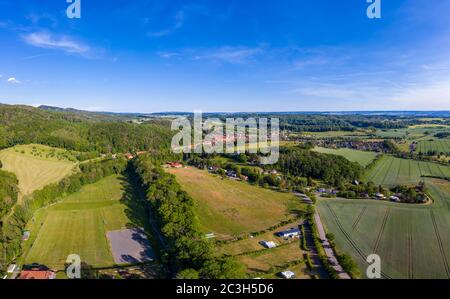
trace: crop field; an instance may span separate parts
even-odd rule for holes
[[[426,153],[430,151],[435,151],[439,154],[442,153],[446,154],[450,154],[450,139],[436,139],[438,140],[428,141],[422,141],[418,142],[418,144],[416,148],[416,152],[419,152]]]
[[[181,169],[169,169],[168,171],[176,176],[177,180],[182,187],[195,201],[195,208],[200,224],[201,230],[207,233],[213,232],[219,239],[225,239],[239,235],[266,229],[284,220],[291,219],[297,212],[302,211],[306,208],[293,194],[278,192],[251,185],[245,182],[241,182],[233,180],[227,178],[223,179],[205,171],[190,167]]]
[[[64,269],[64,264],[69,254],[79,254],[83,262],[91,266],[98,267],[105,267],[115,265],[106,236],[106,232],[125,228],[140,227],[146,227],[145,214],[143,208],[136,199],[131,186],[123,176],[110,176],[94,184],[84,186],[80,191],[68,196],[59,203],[37,212],[28,227],[31,233],[31,238],[25,242],[24,257],[25,264],[39,263],[58,270]]]
[[[64,150],[56,149],[39,145],[22,145],[0,151],[0,159],[2,162],[4,170],[15,173],[19,181],[19,186],[20,192],[19,197],[19,201],[25,196],[30,194],[36,190],[38,190],[49,184],[57,182],[66,176],[71,174],[76,168],[76,164],[63,156]]]
[[[367,171],[365,175],[365,181],[373,181],[376,185],[393,186],[403,184],[416,184],[422,180],[423,180],[422,176],[432,176],[444,178],[450,177],[450,166],[442,165],[435,163],[429,162],[398,158],[390,156],[383,156],[374,167]]]
[[[352,149],[345,148],[337,149],[333,149],[320,147],[316,147],[315,146],[314,151],[322,153],[330,154],[339,155],[344,157],[350,161],[358,163],[364,167],[371,163],[376,157],[377,153],[373,152],[356,150]]]
[[[418,141],[422,140],[437,139],[434,135],[440,132],[450,132],[450,126],[440,125],[418,125],[416,126],[411,126],[408,128],[400,129],[378,130],[376,133],[378,137],[385,138],[403,138],[409,140],[414,140]]]
[[[374,252],[380,256],[382,276],[386,278],[450,278],[450,182],[434,179],[425,179],[434,202],[429,205],[419,205],[403,204],[371,200],[327,199],[320,199],[318,203],[319,212],[327,230],[335,235],[337,248],[351,254],[360,267],[361,273],[365,275],[367,266],[366,257]]]

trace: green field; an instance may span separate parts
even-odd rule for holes
[[[351,149],[345,148],[335,149],[319,147],[314,147],[314,151],[322,153],[338,155],[342,156],[349,160],[349,161],[356,162],[363,166],[367,166],[369,164],[376,158],[377,154],[378,153],[366,151],[362,151]]]
[[[439,155],[440,153],[449,154],[450,152],[450,139],[436,139],[438,140],[428,141],[419,141],[416,148],[416,152],[421,152],[426,154],[427,152],[432,151],[436,151]]]
[[[378,130],[376,133],[378,137],[385,138],[401,138],[409,140],[416,140],[416,141],[432,139],[438,139],[433,136],[437,133],[442,132],[450,132],[450,126],[440,125],[432,125],[426,124],[428,125],[421,125],[411,126],[407,128],[401,129]]]
[[[20,188],[19,200],[35,191],[40,189],[49,184],[57,182],[66,176],[71,174],[76,168],[76,164],[63,157],[64,150],[52,148],[40,145],[21,145],[0,151],[0,159],[2,162],[4,170],[15,173],[19,181],[19,190]],[[52,157],[50,153],[54,153]]]
[[[202,232],[214,232],[218,238],[228,238],[238,235],[262,230],[272,226],[284,220],[292,218],[294,213],[305,208],[293,194],[278,192],[251,185],[245,182],[240,182],[228,179],[223,179],[213,175],[205,171],[190,167],[181,169],[170,169],[169,172],[175,174],[178,181],[182,187],[195,201],[195,207],[200,223]]]
[[[364,177],[366,181],[373,181],[376,185],[393,186],[403,184],[416,184],[422,180],[422,176],[433,176],[445,178],[450,177],[450,166],[442,165],[436,163],[407,159],[403,159],[390,156],[383,156],[378,163],[367,172]]]
[[[31,232],[31,239],[25,242],[24,259],[25,264],[40,263],[59,270],[63,269],[66,258],[70,254],[78,254],[85,263],[95,267],[103,267],[112,266],[114,262],[106,236],[107,231],[133,227],[147,227],[145,213],[132,186],[123,176],[114,175],[103,179],[97,183],[85,186],[78,192],[64,198],[60,203],[38,211],[27,227]]]
[[[365,274],[367,265],[365,259],[369,254],[376,253],[381,257],[381,265],[384,278],[450,278],[450,185],[447,181],[432,179],[425,179],[434,202],[430,205],[411,205],[372,200],[320,199],[318,203],[319,212],[328,230],[335,235],[337,247],[347,253],[351,254],[361,269],[361,273]]]

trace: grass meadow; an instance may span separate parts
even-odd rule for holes
[[[211,174],[206,171],[190,167],[179,169],[170,169],[168,171],[176,176],[177,180],[182,187],[195,201],[195,209],[201,226],[201,230],[207,233],[211,232],[215,233],[218,238],[225,239],[240,235],[263,230],[279,223],[284,220],[291,219],[297,212],[302,211],[306,208],[295,196],[289,193],[283,193],[251,185],[247,183],[219,177]]]
[[[78,254],[85,263],[94,267],[106,267],[115,265],[106,236],[107,231],[133,227],[147,227],[145,213],[132,186],[125,177],[115,175],[103,179],[96,183],[84,186],[80,191],[68,196],[55,205],[39,210],[28,225],[32,237],[25,243],[24,264],[37,263],[46,265],[54,269],[62,270],[66,259],[69,254]]]
[[[332,154],[342,156],[346,158],[346,159],[350,161],[359,163],[360,165],[364,167],[371,163],[377,156],[378,154],[374,152],[367,151],[363,151],[351,149],[346,148],[334,149],[320,147],[316,147],[315,146],[314,151],[327,154]]]
[[[76,164],[63,157],[62,154],[63,150],[48,147],[40,145],[21,145],[0,151],[0,159],[3,165],[3,169],[16,174],[19,182],[19,202],[23,197],[32,193],[36,190],[38,190],[49,184],[57,182],[74,172],[76,168]],[[52,157],[51,152],[55,153]]]

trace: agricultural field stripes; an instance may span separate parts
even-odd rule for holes
[[[441,140],[423,141],[419,141],[416,147],[416,152],[428,153],[429,152],[437,152],[437,154],[443,153],[446,154],[450,154],[450,139],[443,139]]]
[[[450,166],[440,164],[431,162],[397,158],[392,156],[384,156],[377,162],[375,166],[370,169],[365,173],[364,177],[366,181],[372,181],[377,185],[381,185],[390,187],[403,184],[416,184],[423,180],[425,176],[429,176],[443,178],[450,178]]]

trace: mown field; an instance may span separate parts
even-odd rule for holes
[[[430,151],[435,151],[439,154],[442,153],[446,154],[450,153],[450,139],[436,139],[438,140],[428,141],[422,141],[418,142],[416,149],[416,152],[419,152],[426,153]]]
[[[4,170],[15,173],[19,181],[19,186],[20,192],[19,197],[19,201],[25,196],[30,194],[36,190],[38,190],[49,184],[57,182],[66,176],[71,174],[76,168],[76,164],[68,159],[64,154],[64,150],[56,149],[40,145],[21,145],[0,151],[0,161],[2,161]]]
[[[339,155],[344,157],[350,161],[358,163],[364,167],[371,163],[376,157],[377,153],[373,152],[356,150],[352,149],[345,148],[335,149],[319,147],[314,147],[314,151],[322,153],[330,154]]]
[[[69,254],[79,254],[83,262],[94,267],[105,267],[115,265],[106,236],[107,231],[115,230],[132,227],[147,227],[144,209],[137,199],[136,193],[125,177],[115,175],[103,179],[97,183],[85,186],[78,192],[66,197],[59,203],[38,211],[28,226],[31,233],[31,239],[25,242],[24,259],[25,264],[36,263],[47,265],[53,269],[62,270],[66,259]]]
[[[364,177],[365,181],[373,181],[376,185],[393,186],[403,184],[416,184],[423,179],[422,176],[432,176],[446,178],[450,177],[450,166],[442,165],[437,163],[398,158],[390,156],[384,156],[378,161],[376,165],[366,172]]]
[[[239,235],[266,229],[284,220],[291,219],[296,211],[301,211],[305,209],[305,205],[300,203],[298,199],[292,194],[278,192],[251,185],[245,182],[234,181],[227,178],[223,179],[205,171],[190,167],[181,169],[170,169],[168,171],[176,176],[177,180],[185,191],[195,200],[195,209],[201,226],[201,230],[207,233],[214,232],[218,238],[224,239]]]
[[[338,248],[352,255],[355,260],[361,268],[361,272],[365,275],[367,266],[365,260],[368,255],[374,253],[380,255],[382,274],[384,278],[450,278],[450,183],[444,180],[426,179],[430,194],[435,202],[430,205],[412,205],[370,200],[328,199],[319,199],[318,204],[319,212],[327,230],[335,235]]]

